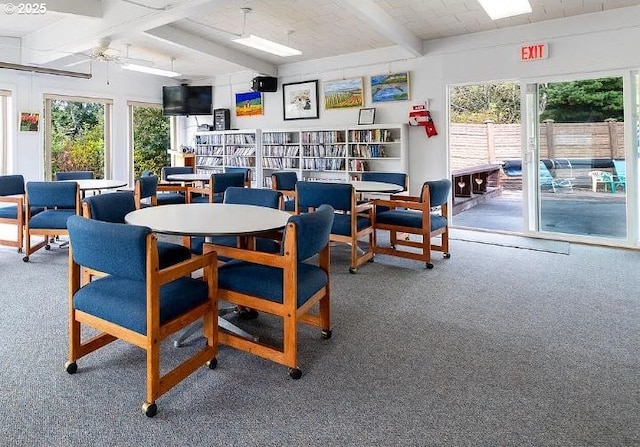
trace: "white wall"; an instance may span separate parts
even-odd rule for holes
[[[14,128],[13,138],[9,145],[10,151],[14,150],[9,169],[9,173],[20,173],[28,180],[42,180],[44,176],[44,141],[43,106],[45,94],[56,94],[113,99],[112,142],[113,158],[111,178],[129,179],[128,122],[127,100],[161,103],[162,99],[161,86],[175,84],[172,80],[155,76],[140,74],[124,70],[115,64],[93,63],[93,77],[89,79],[74,78],[4,69],[0,70],[0,88],[12,91],[13,109],[10,114],[15,118],[11,124]],[[17,132],[19,112],[40,112],[41,123],[39,132]],[[88,70],[88,65],[64,69],[72,71]],[[10,59],[7,54],[0,54],[2,60],[10,62],[19,63]]]

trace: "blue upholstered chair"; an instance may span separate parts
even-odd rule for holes
[[[295,188],[298,181],[297,173],[293,171],[276,171],[271,174],[271,188],[282,193],[282,203],[280,208],[285,211],[292,213],[295,213]]]
[[[239,172],[234,172],[232,173],[215,173],[211,175],[208,185],[201,187],[188,187],[187,193],[189,203],[222,203],[224,199],[224,194],[228,187],[245,187],[245,177],[243,173]]]
[[[26,182],[25,219],[25,252],[24,261],[28,262],[31,254],[44,246],[47,251],[51,248],[48,237],[67,235],[67,218],[80,212],[80,191],[77,183],[73,182]],[[31,236],[43,236],[44,240],[31,246]],[[43,211],[35,213],[36,208],[43,208]]]
[[[138,178],[135,182],[134,189],[135,203],[136,209],[151,206],[156,206],[158,203],[157,199],[158,177],[154,175],[146,175]]]
[[[177,182],[173,182],[167,179],[168,175],[179,174],[189,174],[194,173],[194,168],[186,166],[178,166],[174,167],[163,167],[161,170],[161,179],[157,187],[157,205],[176,204],[186,203],[186,197],[187,187],[181,183]]]
[[[99,221],[73,215],[68,221],[70,241],[69,302],[69,353],[66,371],[71,374],[77,371],[79,359],[118,339],[128,342],[146,351],[147,383],[146,398],[142,408],[146,416],[153,417],[157,411],[156,400],[205,363],[212,369],[216,366],[217,343],[216,258],[215,253],[191,259],[164,269],[160,269],[155,235],[146,227]],[[206,344],[171,370],[161,374],[160,361],[160,345],[162,340],[200,319],[204,319],[204,333]],[[98,335],[85,340],[81,340],[81,325],[87,325],[98,331]],[[190,273],[204,268],[204,280],[190,278]],[[82,281],[95,271],[106,273],[90,281]]]
[[[296,213],[303,213],[313,210],[324,204],[332,205],[336,213],[331,232],[331,241],[348,244],[350,248],[350,273],[357,273],[357,268],[374,257],[374,245],[372,221],[372,215],[373,207],[371,203],[365,203],[357,204],[354,187],[348,183],[332,183],[299,181],[296,186]],[[367,246],[365,250],[358,246],[358,241],[367,237]]]
[[[280,193],[271,189],[257,188],[228,187],[224,194],[223,204],[239,204],[259,206],[278,209],[280,201]],[[280,249],[279,241],[266,237],[264,238],[254,238],[255,245],[251,247],[261,251],[270,252],[276,252]],[[244,245],[240,237],[232,236],[213,236],[213,243],[220,245],[233,246],[240,246]],[[191,238],[191,251],[195,254],[201,254],[203,250],[204,238],[195,236]]]
[[[207,246],[205,250],[215,250],[218,255],[235,259],[218,268],[218,298],[236,305],[250,308],[282,318],[283,337],[282,344],[270,345],[241,337],[221,330],[218,337],[221,343],[259,356],[289,367],[289,375],[296,380],[302,376],[297,359],[297,323],[302,322],[320,328],[322,338],[330,338],[330,298],[329,239],[335,211],[328,205],[323,205],[313,213],[291,216],[285,229],[282,249],[278,254],[274,254],[217,245]],[[310,312],[317,304],[319,308],[319,313]],[[316,263],[309,260],[318,254]]]
[[[130,191],[117,192],[97,195],[85,198],[82,202],[82,213],[84,217],[101,221],[115,223],[125,223],[125,216],[129,213],[137,209],[135,201],[134,193]],[[157,245],[158,255],[160,268],[162,269],[189,259],[191,255],[189,248],[182,245],[158,240]]]
[[[0,178],[0,224],[6,224],[15,225],[17,230],[16,240],[10,240],[0,239],[0,245],[13,247],[17,247],[18,252],[22,251],[24,236],[24,215],[25,185],[23,175],[2,175]]]
[[[251,168],[247,167],[225,167],[224,170],[225,173],[242,173],[244,177],[244,186],[248,188],[252,186],[253,173]]]
[[[408,176],[406,173],[388,172],[366,171],[361,173],[361,181],[371,181],[395,184],[403,188],[401,192],[405,192],[409,190]],[[376,209],[376,212],[381,212],[387,209],[381,206]]]
[[[74,180],[79,180],[94,179],[94,171],[63,171],[55,173],[55,181]]]
[[[447,219],[448,209],[448,200],[451,189],[451,181],[447,179],[433,181],[428,181],[423,184],[420,196],[392,195],[389,200],[379,199],[374,200],[375,208],[384,207],[385,209],[375,213],[373,225],[376,231],[374,249],[376,253],[423,261],[428,269],[434,268],[431,262],[431,251],[441,251],[446,259],[450,257],[448,236],[449,232]],[[377,240],[377,231],[388,231],[390,236],[390,247],[380,245]],[[440,235],[440,245],[433,244],[431,239]],[[418,235],[419,241],[411,240],[410,235]],[[408,234],[408,237],[398,237],[398,234]]]

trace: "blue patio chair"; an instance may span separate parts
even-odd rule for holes
[[[23,261],[28,262],[31,254],[43,247],[47,250],[51,249],[49,237],[67,235],[67,218],[80,212],[80,193],[78,184],[74,182],[26,182],[25,221],[25,254]],[[44,240],[31,246],[31,236],[43,236]],[[36,208],[41,208],[44,210],[36,213]]]
[[[277,171],[271,173],[271,188],[281,193],[282,197],[280,209],[295,214],[295,187],[298,181],[297,173],[293,171]]]
[[[258,342],[221,330],[218,337],[221,343],[275,362],[287,366],[292,379],[299,379],[303,372],[298,368],[297,351],[298,338],[297,323],[301,322],[320,328],[322,338],[330,338],[330,275],[329,260],[330,256],[329,239],[335,211],[328,205],[322,205],[315,212],[291,216],[285,229],[282,249],[278,254],[263,253],[231,247],[212,245],[210,249],[215,250],[218,255],[234,259],[218,268],[218,298],[238,306],[243,306],[282,318],[283,338],[282,343],[268,344],[264,341]],[[311,312],[318,305],[319,313]]]
[[[118,223],[125,223],[125,216],[129,213],[137,209],[134,193],[130,191],[122,191],[112,193],[97,195],[83,199],[82,204],[82,213],[84,217],[105,222]],[[165,268],[191,258],[191,253],[188,247],[178,244],[162,241],[158,241],[157,246],[160,268]]]
[[[252,184],[253,173],[251,168],[247,167],[225,167],[224,170],[225,173],[242,173],[244,176],[244,183],[245,187],[250,188]]]
[[[16,247],[18,252],[22,252],[24,237],[24,217],[25,183],[22,175],[0,175],[0,224],[4,224],[15,225],[17,232],[15,240],[0,239],[0,245]]]
[[[299,214],[314,210],[324,204],[330,205],[336,212],[330,236],[331,241],[350,245],[350,263],[349,272],[353,274],[357,272],[358,267],[373,259],[374,255],[373,249],[374,245],[372,218],[373,205],[369,202],[358,204],[353,186],[348,183],[334,183],[301,181],[296,184],[296,210]],[[359,246],[358,242],[365,237],[367,240],[366,250]]]
[[[542,160],[539,163],[539,184],[541,190],[547,190],[551,189],[555,193],[559,189],[565,189],[573,192],[573,185],[572,181],[576,179],[572,178],[567,178],[557,179],[552,176],[546,164]]]
[[[243,173],[239,172],[234,172],[232,173],[213,173],[208,184],[203,187],[188,187],[187,194],[189,203],[222,203],[224,199],[224,194],[228,187],[245,187],[245,177]]]
[[[450,257],[448,232],[448,200],[451,189],[451,181],[447,179],[424,182],[420,196],[392,195],[389,200],[379,199],[374,200],[375,207],[384,206],[386,210],[374,213],[373,217],[374,221],[373,225],[376,231],[373,252],[417,260],[425,262],[426,268],[432,269],[431,251],[442,251],[445,259]],[[377,241],[377,231],[389,231],[390,247],[380,245]],[[432,244],[432,238],[440,236],[440,245]],[[419,241],[411,240],[410,235],[418,236]],[[409,238],[397,236],[408,234]]]
[[[615,184],[614,186],[616,190],[618,186],[622,186],[626,191],[626,164],[625,160],[613,160],[615,171],[614,180]]]
[[[98,221],[74,215],[68,221],[70,242],[69,295],[69,354],[65,369],[70,374],[77,372],[79,359],[119,339],[146,350],[146,399],[141,408],[146,416],[153,417],[157,412],[156,400],[204,364],[212,369],[216,367],[217,344],[216,255],[212,253],[184,261],[167,269],[160,269],[155,236],[149,228],[131,225]],[[174,368],[161,374],[160,347],[162,340],[202,318],[204,323],[205,346],[197,350]],[[88,326],[98,331],[98,335],[85,340],[81,339],[81,325]],[[82,278],[95,271],[106,274],[83,283]],[[204,280],[191,278],[190,273],[204,268]]]

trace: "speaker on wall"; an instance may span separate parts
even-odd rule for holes
[[[254,78],[253,77],[251,89],[258,92],[277,92],[277,78],[268,76],[259,76]]]

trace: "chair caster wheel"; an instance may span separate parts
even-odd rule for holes
[[[50,250],[51,248],[52,247],[48,244],[44,246],[45,250]]]
[[[144,414],[148,417],[152,418],[153,417],[157,414],[157,405],[154,403],[149,403],[145,402],[142,406],[142,410]]]
[[[373,263],[375,260],[375,256],[367,260],[367,262]]]
[[[301,370],[297,368],[290,368],[289,371],[289,375],[292,379],[297,380],[301,378],[302,374]]]
[[[255,309],[252,309],[244,308],[238,311],[238,317],[243,320],[250,320],[258,318],[259,314]]]
[[[78,367],[76,362],[67,361],[65,365],[65,369],[68,374],[73,374],[77,372]]]
[[[215,357],[206,363],[206,364],[208,368],[212,370],[216,368],[217,366],[217,360]]]
[[[24,262],[29,262],[29,256],[24,256],[23,259]]]
[[[352,274],[356,274],[357,272],[357,268],[351,267],[349,269],[349,273]]]
[[[433,269],[434,267],[435,266],[431,263],[426,263],[426,268],[429,269]]]
[[[449,259],[451,256],[451,254],[449,253],[443,253],[443,258],[445,259]]]
[[[321,338],[324,339],[330,339],[332,336],[332,331],[330,330],[322,330],[321,333]]]

